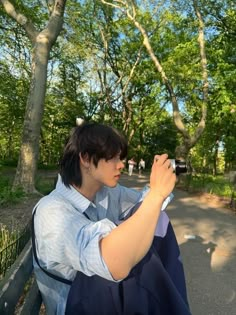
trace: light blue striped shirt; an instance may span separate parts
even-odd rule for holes
[[[119,219],[124,212],[128,212],[137,202],[141,201],[148,191],[147,186],[141,191],[139,191],[119,185],[114,188],[103,187],[96,195],[94,203],[91,202],[72,187],[68,188],[63,184],[59,175],[56,187],[49,195],[42,198],[36,206],[37,210],[35,216],[35,231],[37,255],[41,266],[50,272],[68,280],[73,280],[78,270],[89,276],[96,274],[104,278],[114,281],[101,255],[99,247],[99,241],[113,229],[119,224]],[[65,311],[66,302],[70,286],[57,281],[49,277],[40,269],[34,260],[35,274],[40,291],[41,291],[48,315],[62,315]],[[83,215],[85,211],[90,220]]]

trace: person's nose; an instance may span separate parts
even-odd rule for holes
[[[117,166],[118,169],[123,169],[125,166],[123,161],[121,160],[120,160]]]

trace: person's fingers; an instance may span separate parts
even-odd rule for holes
[[[164,164],[167,159],[168,159],[168,155],[167,154],[164,154],[160,155],[155,155],[155,162],[159,164],[159,165]]]
[[[164,155],[155,155],[153,165],[153,167],[160,166],[158,167],[163,166],[167,169],[172,167],[171,162],[168,158],[168,155],[166,154],[162,154]]]
[[[172,165],[170,159],[168,159],[163,163],[165,166],[165,167],[172,170]]]
[[[160,155],[155,155],[154,158],[153,163],[156,163],[160,157]]]

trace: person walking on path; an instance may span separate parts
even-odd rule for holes
[[[132,176],[133,171],[134,167],[136,164],[136,163],[133,157],[129,160],[128,161],[128,172],[129,176]]]
[[[139,162],[139,168],[138,166],[139,170],[139,176],[143,175],[142,174],[142,172],[145,168],[145,162],[141,157],[141,160]]]

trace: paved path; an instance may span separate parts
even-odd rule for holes
[[[174,192],[175,197],[169,206],[167,212],[173,224],[182,255],[185,271],[189,299],[192,315],[236,315],[236,215],[228,210],[211,208],[207,205],[201,203],[196,197],[192,197],[185,192],[176,189]],[[136,173],[130,177],[123,174],[120,183],[132,187],[139,189],[148,182],[148,177],[139,178]],[[196,239],[189,239],[192,235]]]

